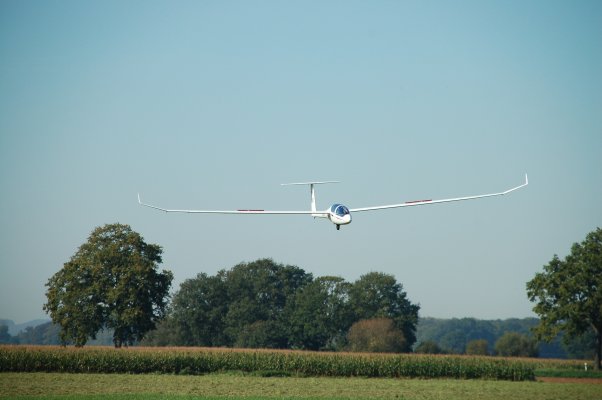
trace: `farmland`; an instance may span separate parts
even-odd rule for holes
[[[134,399],[160,398],[189,399],[231,398],[238,399],[278,398],[311,399],[356,399],[379,398],[428,399],[500,398],[527,399],[560,399],[564,398],[599,399],[602,386],[598,384],[576,383],[542,383],[533,380],[536,371],[578,371],[584,364],[580,361],[525,359],[509,359],[486,357],[338,353],[194,348],[138,348],[120,349],[91,347],[87,348],[68,348],[45,346],[0,346],[0,398],[55,399],[85,398]]]
[[[401,378],[444,378],[467,379],[489,379],[519,381],[534,379],[535,365],[523,359],[509,359],[489,357],[439,356],[404,354],[339,353],[261,350],[243,350],[196,348],[143,348],[135,347],[127,349],[99,348],[72,348],[32,346],[2,346],[0,350],[0,372],[59,372],[82,373],[150,373],[195,375],[219,372],[236,371],[283,376]]]
[[[292,377],[284,378],[271,378],[227,373],[196,376],[144,374],[140,375],[124,374],[17,373],[0,373],[0,398],[55,399],[175,399],[179,400],[228,398],[233,399],[384,399],[443,399],[452,400],[469,399],[496,400],[500,399],[527,400],[579,399],[590,400],[601,399],[602,385],[593,384],[567,383],[517,382],[482,380],[359,378]]]

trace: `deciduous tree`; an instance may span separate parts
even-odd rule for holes
[[[538,351],[536,341],[522,334],[515,332],[507,332],[497,340],[494,347],[495,349],[495,354],[499,356],[512,357],[538,357]]]
[[[466,355],[489,355],[489,348],[488,341],[484,339],[476,339],[468,342],[466,346]]]
[[[225,332],[229,345],[277,348],[286,348],[289,344],[287,321],[284,312],[287,302],[291,300],[298,289],[312,281],[312,275],[295,266],[278,264],[270,259],[262,259],[252,262],[239,264],[228,271],[222,271],[229,300],[228,310],[225,316]],[[261,343],[262,337],[267,342]]]
[[[394,276],[387,274],[376,272],[371,272],[360,277],[352,286],[350,290],[350,303],[352,308],[356,315],[356,320],[378,318],[388,318],[392,320],[397,328],[402,331],[405,341],[405,346],[404,351],[410,351],[411,347],[416,340],[415,332],[418,319],[419,306],[410,302],[401,284],[397,282]]]
[[[18,339],[9,334],[8,326],[4,325],[0,325],[0,344],[16,344],[18,343]]]
[[[222,346],[227,344],[224,334],[225,324],[224,318],[228,310],[229,300],[223,272],[213,276],[209,276],[204,273],[200,273],[194,278],[186,280],[181,284],[178,292],[174,295],[171,306],[171,322],[175,329],[178,345],[193,346]]]
[[[540,317],[540,322],[534,331],[539,339],[551,340],[561,331],[565,332],[565,338],[575,337],[593,330],[596,337],[594,367],[600,370],[602,355],[602,229],[598,228],[589,234],[583,242],[574,244],[569,255],[562,261],[556,254],[544,268],[543,272],[537,273],[533,279],[527,283],[527,294],[530,300],[537,303],[533,309]]]
[[[287,308],[291,345],[295,348],[314,350],[325,349],[334,350],[341,346],[353,321],[353,313],[348,302],[349,292],[351,285],[342,278],[338,277],[327,276],[318,278],[298,290]]]
[[[95,338],[98,331],[106,327],[114,331],[113,340],[116,347],[131,344],[137,340],[141,340],[146,332],[155,328],[155,323],[164,316],[169,288],[173,277],[171,271],[158,272],[157,268],[162,261],[161,257],[162,249],[159,245],[145,243],[142,237],[127,225],[117,224],[110,224],[95,229],[87,240],[61,269],[47,281],[47,302],[43,307],[50,315],[53,321],[61,326],[61,340],[65,343],[71,341],[77,346],[83,346],[90,337]]]
[[[396,353],[405,351],[407,347],[405,339],[401,330],[397,328],[392,320],[388,318],[376,318],[372,319],[359,321],[353,324],[350,329],[348,335],[349,350],[356,352],[385,352]]]
[[[415,352],[415,353],[424,354],[442,354],[446,353],[438,344],[437,342],[431,340],[427,340],[427,341],[422,342],[416,347]]]

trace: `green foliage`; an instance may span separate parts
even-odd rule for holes
[[[403,352],[407,347],[403,333],[396,327],[391,319],[387,318],[376,318],[372,319],[359,321],[353,324],[350,329],[348,335],[348,350],[355,352],[395,353]]]
[[[445,354],[446,352],[439,346],[437,342],[431,340],[427,340],[427,341],[422,342],[416,347],[415,352],[419,354]]]
[[[369,377],[455,378],[468,379],[533,380],[535,364],[522,361],[498,358],[449,356],[337,353],[296,352],[290,351],[213,350],[193,348],[140,348],[118,349],[91,347],[87,348],[31,347],[0,346],[0,372],[59,372],[82,373],[131,373],[200,374],[229,371],[257,372],[267,370],[271,374],[281,374],[301,376],[348,377],[356,376]]]
[[[11,336],[7,325],[0,325],[0,344],[15,344],[19,343],[19,342],[18,338]]]
[[[410,302],[407,298],[406,294],[403,290],[403,286],[395,280],[394,276],[377,272],[371,272],[360,277],[352,286],[349,293],[349,301],[357,320],[376,318],[389,318],[394,321],[395,326],[402,331],[405,341],[405,346],[404,351],[409,351],[416,340],[415,332],[418,319],[419,306]]]
[[[348,330],[354,318],[353,313],[348,301],[349,292],[351,285],[341,277],[320,277],[297,291],[294,296],[287,311],[289,324],[291,346],[295,348],[312,350],[327,349],[334,350],[342,347]]]
[[[155,328],[155,323],[163,317],[166,307],[166,299],[173,276],[170,271],[157,272],[157,265],[161,263],[161,246],[145,243],[142,237],[127,225],[112,224],[97,228],[91,234],[88,239],[62,268],[47,281],[47,302],[43,308],[51,315],[52,321],[62,327],[60,336],[63,343],[72,342],[77,346],[82,346],[104,328],[112,329],[114,344],[118,347],[141,340],[146,332]]]
[[[421,341],[426,341],[431,340],[437,342],[442,347],[454,353],[461,354],[465,353],[467,344],[470,340],[484,339],[491,343],[493,343],[507,330],[513,325],[512,321],[483,321],[472,318],[450,319],[421,318],[418,327],[418,335]],[[523,328],[525,332],[537,322],[533,319],[533,323]],[[528,321],[524,321],[523,324],[528,324]]]
[[[256,348],[254,349],[264,348],[268,349],[273,348],[285,348],[287,339],[283,333],[285,330],[281,323],[272,320],[268,321],[260,320],[245,326],[245,329],[238,333],[234,346],[241,348]]]
[[[442,348],[452,353],[463,354],[467,352],[467,346],[470,341],[482,339],[487,341],[490,345],[489,349],[492,353],[494,343],[504,334],[508,332],[517,332],[523,334],[530,334],[533,327],[537,326],[539,319],[533,318],[494,320],[479,320],[471,318],[453,319],[420,318],[417,328],[417,334],[418,342],[434,341]],[[539,343],[539,356],[546,358],[566,358],[569,350],[564,348],[559,336],[550,343]],[[578,350],[583,348],[583,344],[575,343],[572,338],[570,342],[574,354],[584,354]]]
[[[409,351],[415,337],[418,306],[410,303],[402,289],[392,276],[378,273],[367,274],[352,284],[339,277],[326,276],[313,279],[312,275],[295,266],[279,264],[270,259],[262,259],[249,263],[241,263],[228,270],[221,270],[214,277],[203,274],[183,282],[178,292],[174,295],[168,320],[161,327],[163,334],[173,339],[162,343],[171,345],[226,346],[253,348],[287,348],[319,350],[344,348],[348,331],[353,323],[361,319],[389,318],[401,333],[403,347],[394,351]],[[145,342],[152,345],[161,341],[154,333],[154,340]]]
[[[538,350],[536,341],[522,334],[515,332],[508,332],[496,341],[494,348],[497,355],[507,357],[538,357]]]
[[[289,344],[285,311],[286,305],[293,297],[297,290],[311,282],[312,276],[296,266],[278,264],[270,259],[262,259],[249,263],[240,263],[228,271],[219,271],[224,278],[228,300],[228,305],[224,320],[227,345],[275,348],[287,348]],[[253,331],[250,337],[248,333],[249,330]]]
[[[467,343],[466,348],[466,355],[489,355],[489,344],[487,340],[483,339],[475,339]]]
[[[594,368],[600,369],[602,356],[602,229],[598,228],[594,231],[589,233],[583,242],[573,244],[571,252],[564,260],[560,260],[556,254],[544,268],[544,272],[537,273],[533,279],[527,283],[527,294],[530,300],[536,303],[533,309],[540,317],[540,322],[534,331],[538,338],[549,340],[562,331],[566,333],[567,338],[581,335],[592,329],[596,335]]]
[[[592,360],[595,358],[596,340],[596,332],[591,328],[579,336],[576,335],[566,338],[564,345],[566,349],[569,358],[578,359],[588,359]]]
[[[225,327],[224,316],[228,309],[229,298],[223,273],[216,276],[209,276],[204,273],[200,273],[195,278],[186,280],[182,283],[178,292],[174,295],[171,306],[173,311],[170,320],[175,326],[177,341],[171,344],[190,346],[222,346],[226,344],[225,338],[223,334]]]
[[[148,332],[139,344],[143,346],[168,346],[180,343],[180,336],[176,327],[176,325],[172,317],[169,315],[157,323],[156,329]]]

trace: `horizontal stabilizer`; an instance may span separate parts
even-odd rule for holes
[[[300,185],[308,185],[325,184],[336,183],[340,183],[340,181],[316,181],[312,182],[307,182],[289,183],[285,183],[281,184],[281,186]]]

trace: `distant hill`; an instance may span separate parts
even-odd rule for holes
[[[13,336],[15,336],[29,327],[35,327],[45,323],[50,322],[50,319],[38,319],[19,324],[15,324],[15,322],[11,320],[5,319],[0,319],[0,325],[4,325],[8,327],[8,333]]]

